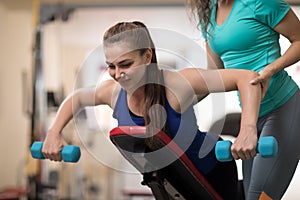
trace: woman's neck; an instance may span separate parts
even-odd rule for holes
[[[144,111],[145,97],[145,86],[143,86],[136,89],[132,92],[127,92],[127,99],[129,110],[136,115],[141,116],[142,116]]]

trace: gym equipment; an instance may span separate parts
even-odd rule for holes
[[[278,149],[278,144],[276,139],[272,136],[264,136],[266,137],[262,137],[259,139],[256,151],[260,154],[261,157],[268,158],[274,157],[277,155]],[[216,144],[215,151],[216,157],[219,161],[223,162],[230,161],[233,159],[231,152],[231,148],[232,142],[228,140],[223,140],[225,141],[218,141]]]
[[[153,194],[156,200],[180,199],[191,200],[199,199],[212,200],[221,200],[222,198],[214,189],[201,173],[198,170],[179,146],[175,143],[172,140],[166,133],[160,131],[154,136],[158,143],[159,146],[165,149],[159,152],[159,156],[154,156],[148,155],[153,152],[146,142],[146,127],[142,126],[121,126],[115,128],[110,131],[110,139],[120,152],[143,176],[143,180],[141,184],[146,185],[151,188]],[[165,166],[161,166],[161,163],[167,159],[173,161]]]
[[[62,21],[66,21],[69,19],[69,15],[74,11],[75,7],[80,8],[89,6],[85,5],[79,5],[75,6],[68,5],[64,5],[60,3],[56,4],[46,4],[40,0],[32,0],[33,29],[35,30],[34,37],[33,51],[32,82],[32,102],[31,117],[30,144],[37,140],[44,138],[46,132],[47,116],[45,113],[47,113],[47,105],[46,90],[44,84],[44,75],[43,57],[44,59],[43,50],[43,35],[44,25],[49,23],[54,22],[59,19]],[[44,165],[40,164],[35,168],[30,166],[36,166],[33,164],[27,163],[28,168],[26,172],[33,171],[36,173],[28,173],[28,188],[35,188],[35,190],[30,190],[28,194],[29,199],[38,199],[43,192],[43,187],[42,181],[44,178],[42,173],[41,173],[44,169]],[[90,7],[94,7],[96,5],[90,5]],[[29,162],[33,162],[33,160],[29,160]]]
[[[67,145],[65,146],[64,146],[61,152],[62,158],[64,162],[72,162],[74,163],[78,161],[81,155],[80,147],[71,145]],[[43,142],[34,142],[31,147],[31,153],[33,158],[38,159],[45,159],[44,155],[42,153]]]

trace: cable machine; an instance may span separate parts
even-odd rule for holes
[[[61,4],[49,6],[50,5],[40,5],[39,0],[33,0],[33,13],[34,43],[33,48],[32,85],[32,100],[30,118],[31,122],[30,129],[30,147],[34,141],[39,140],[44,140],[46,132],[47,116],[47,103],[47,92],[45,89],[43,73],[43,46],[42,42],[43,36],[43,29],[46,24],[59,20],[64,21],[62,22],[68,21],[70,15],[75,9],[71,7],[65,6]],[[41,199],[41,195],[43,191],[47,185],[42,184],[42,173],[43,169],[41,161],[32,161],[37,162],[36,167],[36,173],[28,175],[28,186],[29,190],[28,199]]]

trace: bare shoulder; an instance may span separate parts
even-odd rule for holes
[[[178,70],[179,71],[164,70],[164,75],[165,83],[169,85],[170,86],[181,86],[189,83],[189,79],[196,75],[194,74],[199,72],[198,71],[192,68],[186,68],[188,69]]]
[[[179,87],[183,85],[185,81],[184,82],[184,77],[177,71],[169,70],[165,70],[163,71],[164,77],[164,81],[165,85],[164,86],[168,89],[174,91],[176,91]]]
[[[118,94],[121,88],[119,84],[114,80],[113,79],[109,79],[100,83],[96,86],[96,94],[95,98],[96,100],[96,104],[104,104],[108,105],[113,108],[115,102]]]
[[[190,84],[190,83],[185,74],[183,74],[179,71],[173,71],[165,70],[164,72],[165,86],[166,90],[166,94],[168,101],[172,108],[178,112],[181,112],[186,110],[192,103],[194,99],[195,94],[193,89]]]

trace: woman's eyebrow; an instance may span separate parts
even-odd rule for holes
[[[130,62],[129,63],[134,61],[131,59],[126,59],[124,60],[123,60],[119,62],[118,63],[118,64],[122,64],[126,63]]]
[[[130,58],[126,59],[125,59],[118,62],[117,65],[128,64],[126,63],[130,62],[128,63],[133,62],[133,59],[128,59]],[[114,65],[113,62],[106,61],[106,64],[109,65]]]

